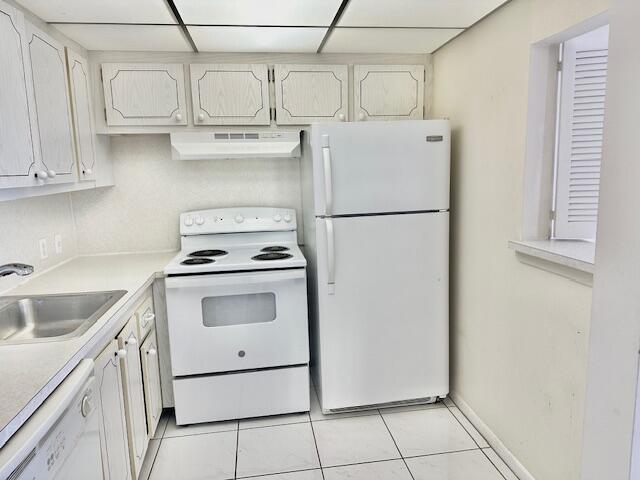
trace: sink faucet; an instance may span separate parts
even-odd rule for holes
[[[30,275],[34,270],[33,266],[25,264],[19,263],[9,263],[11,264],[0,265],[0,277],[12,274],[16,274],[22,276]]]

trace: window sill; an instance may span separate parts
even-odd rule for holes
[[[512,240],[508,242],[509,248],[513,249],[521,262],[566,277],[583,284],[591,286],[593,282],[594,261],[595,253],[595,243],[577,240],[524,240],[518,241]]]

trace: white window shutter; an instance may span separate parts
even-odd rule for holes
[[[595,239],[596,233],[603,136],[608,50],[608,25],[565,42],[563,50],[562,73],[560,104],[556,196],[555,237],[562,239]]]

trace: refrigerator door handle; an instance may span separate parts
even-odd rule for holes
[[[330,218],[325,218],[327,241],[327,283],[328,293],[332,296],[335,292],[335,240],[333,220]]]
[[[328,135],[322,135],[322,151],[324,175],[325,205],[325,215],[330,216],[332,215],[332,205],[333,201],[332,194],[332,177],[331,154]]]

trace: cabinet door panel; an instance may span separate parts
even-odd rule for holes
[[[48,170],[49,176],[46,180],[46,184],[57,183],[74,182],[77,178],[68,84],[64,47],[49,36],[27,22],[26,30],[38,126],[37,136],[43,169]],[[54,177],[51,172],[56,172]]]
[[[96,176],[96,160],[94,144],[94,138],[93,119],[91,103],[89,71],[87,60],[71,50],[66,49],[69,75],[76,151],[78,162],[80,180],[94,180]]]
[[[117,337],[119,349],[126,351],[125,356],[121,361],[122,374],[125,396],[125,408],[127,416],[127,427],[129,442],[129,449],[132,471],[134,478],[138,476],[145,456],[148,444],[144,392],[139,345],[139,341],[136,334],[137,326],[137,318],[133,316]]]
[[[348,119],[348,69],[346,65],[275,65],[276,120],[278,124],[308,124],[313,122],[344,121]]]
[[[36,159],[32,135],[35,119],[30,108],[33,104],[30,76],[27,67],[27,56],[23,14],[0,0],[0,143],[0,188],[36,185],[35,175]]]
[[[98,390],[100,402],[100,430],[103,468],[105,480],[131,480],[131,470],[129,456],[127,435],[120,362],[117,356],[118,346],[117,340],[113,340],[95,360],[96,383]]]
[[[270,125],[269,108],[269,96],[267,66],[262,64],[244,64],[240,65],[224,64],[192,64],[190,68],[194,118],[194,123],[202,125]]]
[[[186,125],[186,100],[184,84],[184,70],[182,64],[102,64],[102,71],[107,121],[108,125]]]
[[[154,328],[149,334],[141,347],[141,356],[144,385],[148,431],[149,437],[153,436],[157,427],[162,411],[162,405],[159,364],[156,330]]]
[[[356,119],[361,121],[366,120],[400,120],[405,119],[414,120],[423,118],[424,98],[424,65],[354,65],[354,99]]]

